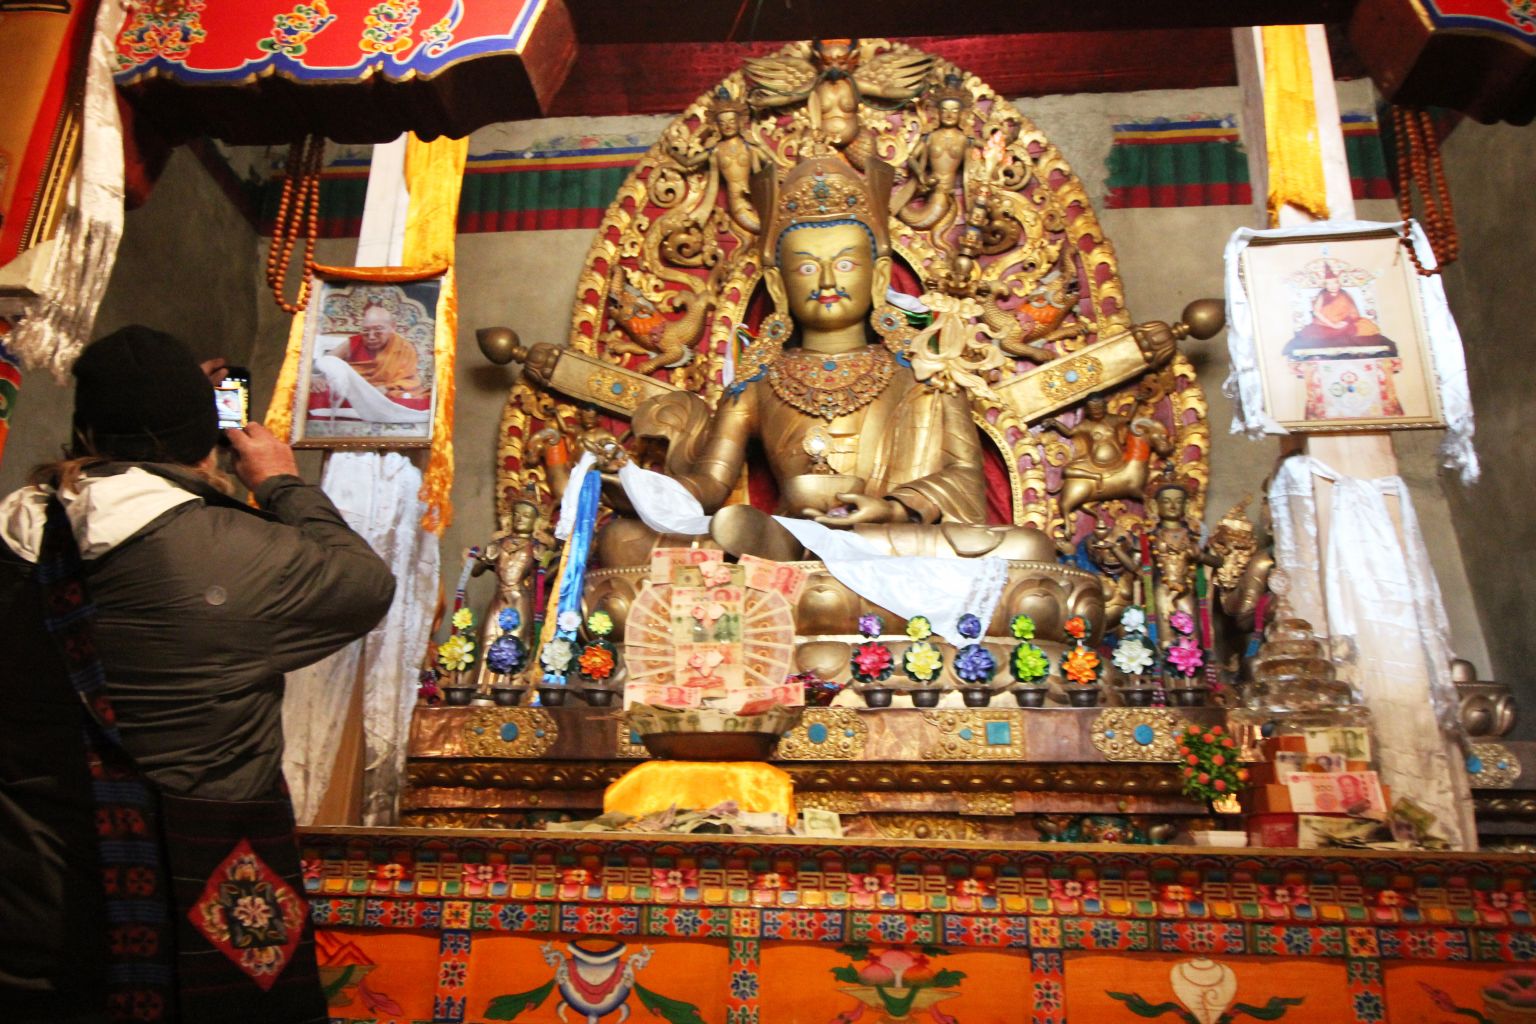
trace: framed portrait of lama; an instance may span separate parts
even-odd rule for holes
[[[444,293],[442,274],[412,278],[360,269],[354,276],[344,269],[326,268],[314,278],[309,306],[303,314],[303,346],[294,401],[292,440],[295,447],[326,448],[396,448],[423,447],[431,445],[438,386],[436,350],[443,319],[440,308]]]
[[[1373,233],[1332,234],[1252,240],[1242,252],[1240,271],[1252,319],[1251,328],[1265,411],[1270,419],[1292,433],[1431,428],[1444,426],[1419,277],[1394,230]]]

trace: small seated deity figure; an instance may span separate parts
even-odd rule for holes
[[[1106,399],[1101,395],[1092,395],[1085,401],[1083,418],[1070,428],[1054,417],[1044,420],[1041,426],[1061,435],[1074,445],[1074,455],[1063,469],[1064,482],[1059,497],[1061,513],[1070,532],[1073,512],[1086,503],[1140,495],[1146,486],[1152,452],[1168,458],[1173,449],[1162,424],[1150,418],[1137,419],[1109,412]]]
[[[777,513],[856,531],[893,555],[996,556],[1054,562],[1054,546],[1041,531],[987,524],[981,441],[965,391],[943,392],[918,381],[910,368],[868,335],[870,311],[892,280],[887,208],[891,168],[871,160],[867,179],[837,155],[802,159],[779,184],[768,170],[754,181],[754,193],[762,218],[763,281],[775,308],[742,358],[742,376],[711,413],[691,394],[672,393],[642,403],[632,420],[636,436],[666,438],[670,443],[665,469],[715,515],[710,534],[728,552],[789,560],[800,557],[800,544],[770,517],[747,505],[723,506],[736,487],[751,443],[760,442],[779,491]]]

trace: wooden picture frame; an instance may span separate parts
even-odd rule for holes
[[[440,335],[454,320],[446,306],[450,296],[441,267],[426,271],[324,267],[314,272],[310,302],[303,313],[303,341],[292,418],[292,443],[295,448],[348,449],[395,449],[431,446],[441,370],[436,355],[444,349]]]
[[[1247,299],[1266,416],[1290,432],[1344,432],[1444,428],[1435,361],[1429,343],[1422,282],[1394,229],[1371,232],[1327,233],[1279,238],[1255,237],[1242,251],[1239,271]]]

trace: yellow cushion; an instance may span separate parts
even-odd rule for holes
[[[713,762],[647,761],[630,770],[604,792],[604,813],[619,812],[638,817],[675,807],[681,810],[704,810],[726,801],[734,801],[743,812],[782,812],[788,821],[795,816],[791,776],[778,768],[761,762]]]

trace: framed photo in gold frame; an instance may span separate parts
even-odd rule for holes
[[[1372,431],[1444,427],[1434,356],[1430,350],[1420,278],[1403,249],[1399,233],[1386,226],[1382,231],[1253,238],[1241,252],[1239,273],[1246,296],[1258,374],[1262,382],[1263,412],[1268,420],[1292,432]]]
[[[292,444],[299,448],[408,448],[431,446],[438,387],[438,337],[452,319],[442,307],[447,296],[442,272],[418,273],[328,267],[316,269],[309,304],[303,314],[303,341],[293,405]]]

